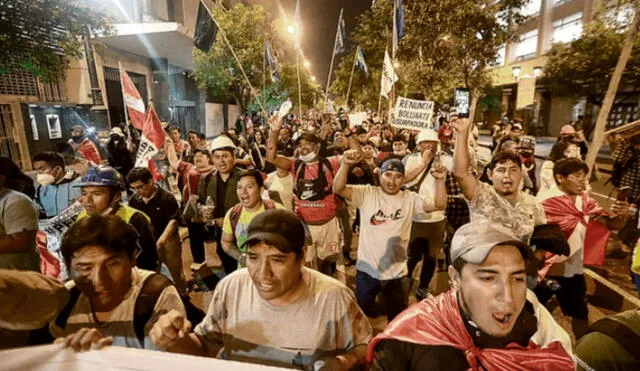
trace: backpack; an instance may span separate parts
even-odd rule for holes
[[[315,179],[305,179],[305,174],[306,164],[301,160],[297,159],[294,164],[294,188],[293,192],[298,199],[308,201],[316,201],[321,200],[332,193],[332,189],[327,180],[327,171],[333,178],[334,176],[332,166],[328,159],[321,157],[318,160],[318,177]],[[304,188],[311,188],[313,192],[311,197],[305,197],[305,192],[309,190]],[[310,185],[307,187],[304,185]]]
[[[136,336],[144,347],[144,339],[151,329],[155,321],[151,322],[152,317],[155,306],[164,289],[173,285],[170,279],[159,273],[154,273],[144,281],[142,288],[135,302],[133,325]],[[70,291],[70,299],[55,320],[55,324],[60,328],[65,329],[70,315],[81,294],[80,290],[75,286]],[[192,304],[188,298],[181,297],[187,313],[187,317],[193,324],[201,322],[204,317],[204,312],[200,310]],[[161,312],[157,315],[165,314]]]

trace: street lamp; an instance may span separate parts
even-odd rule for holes
[[[315,81],[314,82],[316,81],[316,77],[315,76],[311,76],[311,81]]]
[[[533,74],[536,79],[542,75],[543,68],[540,66],[535,66],[533,69]]]
[[[310,66],[310,62],[306,60],[303,62],[304,67],[309,68]]]
[[[287,28],[288,33],[293,34],[294,34],[296,30],[295,27],[296,26],[291,25],[290,24]]]
[[[393,66],[394,68],[398,68],[400,67],[400,63],[396,61],[394,63],[393,61]]]
[[[517,79],[519,76],[521,71],[521,67],[519,66],[513,66],[512,69],[513,76]]]

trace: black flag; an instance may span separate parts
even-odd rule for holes
[[[194,38],[194,46],[205,53],[209,51],[215,40],[218,30],[217,26],[211,17],[204,5],[200,1],[198,11],[196,27]]]

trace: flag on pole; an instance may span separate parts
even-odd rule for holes
[[[393,32],[392,39],[393,45],[392,54],[395,56],[396,51],[398,47],[399,40],[405,35],[404,24],[404,20],[403,5],[402,0],[394,0],[394,13]]]
[[[145,119],[145,105],[138,91],[133,82],[125,70],[119,65],[121,81],[123,89],[123,100],[126,107],[130,124],[138,130],[142,130]]]
[[[345,29],[345,22],[343,18],[342,17],[342,12],[338,23],[338,28],[336,38],[336,46],[334,52],[334,54],[338,54],[344,52],[346,48],[345,47],[346,34]]]
[[[156,168],[152,159],[159,151],[163,147],[165,140],[165,133],[161,125],[161,123],[153,107],[150,106],[142,131],[142,134],[135,164],[136,167],[148,167],[153,174]],[[154,178],[155,180],[158,174],[154,174]]]
[[[357,66],[361,68],[365,73],[368,78],[369,75],[368,66],[367,66],[362,50],[360,46],[358,46],[356,52],[356,62]]]
[[[88,160],[91,166],[97,166],[103,163],[101,156],[97,147],[94,142],[89,139],[90,138],[85,138],[78,146],[76,149],[77,152],[87,160]]]
[[[387,50],[385,50],[385,53],[383,66],[381,80],[381,90],[380,94],[388,99],[388,94],[391,92],[393,84],[398,80],[398,76],[395,73],[393,69],[393,65],[390,57]]]
[[[207,54],[213,44],[217,35],[218,28],[203,3],[199,1],[199,6],[197,15],[196,28],[194,36],[194,46]]]
[[[296,5],[294,17],[295,35],[295,49],[298,50],[300,49],[301,39],[301,20],[300,5],[300,1],[296,0]]]
[[[277,59],[273,55],[271,50],[271,46],[269,41],[265,40],[264,44],[265,50],[265,62],[269,69],[272,82],[278,82],[280,81],[278,73]]]

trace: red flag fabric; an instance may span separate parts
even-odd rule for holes
[[[449,346],[463,351],[472,370],[543,370],[547,371],[574,370],[573,360],[569,353],[571,349],[570,338],[553,319],[548,311],[541,306],[533,293],[527,292],[527,300],[533,305],[538,324],[538,330],[530,340],[528,346],[524,347],[514,342],[501,349],[485,348],[483,349],[476,347],[463,322],[455,292],[451,290],[432,299],[427,299],[415,304],[396,317],[381,334],[377,335],[370,343],[367,350],[367,363],[373,362],[376,345],[382,340],[391,339],[417,344],[436,346]]]
[[[137,129],[142,130],[145,120],[145,105],[138,91],[133,82],[125,70],[119,65],[123,94],[123,100],[126,107],[129,119],[129,123]]]
[[[49,252],[47,248],[47,234],[42,231],[38,231],[36,237],[37,246],[40,257],[40,269],[42,274],[48,277],[56,279],[60,279],[61,268],[58,259]]]
[[[165,133],[162,127],[159,119],[155,111],[151,105],[142,129],[142,134],[138,151],[135,167],[144,167],[148,166],[149,162],[159,151],[163,147],[165,140]]]
[[[605,257],[606,247],[610,231],[603,225],[593,219],[594,217],[607,214],[603,208],[594,200],[584,193],[578,197],[582,197],[582,211],[578,210],[573,199],[567,195],[563,195],[546,199],[542,201],[548,223],[557,224],[559,225],[567,239],[572,235],[579,222],[586,226],[586,233],[584,241],[584,264],[589,265],[603,265]],[[585,216],[589,217],[588,222],[585,221]]]
[[[95,144],[89,138],[85,138],[76,149],[77,152],[81,154],[84,158],[90,162],[92,166],[97,166],[103,164],[103,162],[99,152]]]
[[[148,163],[148,168],[152,176],[154,182],[159,182],[163,180],[164,178],[162,174],[156,165],[154,160],[150,159]]]

